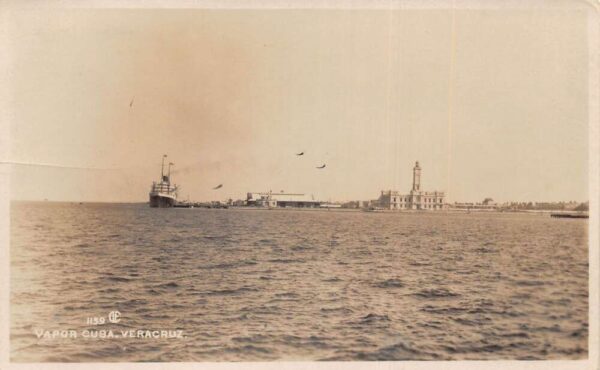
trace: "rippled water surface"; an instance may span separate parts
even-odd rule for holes
[[[11,214],[11,361],[175,361],[354,360],[528,359],[578,359],[587,357],[588,305],[587,220],[561,219],[529,214],[377,213],[367,212],[176,209],[151,209],[144,205],[13,203]],[[121,312],[120,322],[95,326],[86,322],[88,317],[106,317],[111,310]],[[182,338],[143,338],[145,330],[181,330]],[[38,337],[38,332],[71,329],[77,338]],[[94,330],[112,331],[114,338],[92,338]],[[129,330],[136,332],[133,338],[120,334]]]

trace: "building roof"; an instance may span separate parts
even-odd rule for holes
[[[319,202],[315,200],[313,195],[310,195],[298,193],[291,193],[261,192],[259,193],[248,193],[248,200],[257,200],[263,198],[269,197],[273,200],[280,202]]]

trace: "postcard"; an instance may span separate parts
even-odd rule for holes
[[[1,8],[2,132],[0,140],[1,247],[1,367],[5,369],[82,367],[119,368],[425,368],[598,369],[598,185],[599,175],[598,6],[595,2],[555,1],[202,2],[9,2]]]

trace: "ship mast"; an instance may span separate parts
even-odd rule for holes
[[[167,156],[165,153],[162,158],[161,171],[161,182],[164,181],[164,160]]]
[[[168,174],[167,176],[168,182],[170,185],[170,169],[173,164],[174,167],[174,163],[169,162],[168,167]]]

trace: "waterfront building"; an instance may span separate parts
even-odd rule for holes
[[[246,202],[247,206],[267,207],[271,208],[278,207],[296,207],[303,208],[307,207],[311,208],[318,207],[326,202],[315,200],[313,196],[304,194],[294,193],[286,193],[282,192],[278,193],[270,192],[248,192]]]
[[[394,210],[440,210],[445,209],[444,199],[445,195],[444,192],[437,191],[427,192],[421,190],[421,168],[418,161],[417,161],[413,169],[413,177],[412,190],[407,194],[402,194],[398,191],[392,190],[382,191],[378,201],[379,208]]]
[[[321,208],[342,208],[342,204],[336,203],[322,203],[318,206]]]

